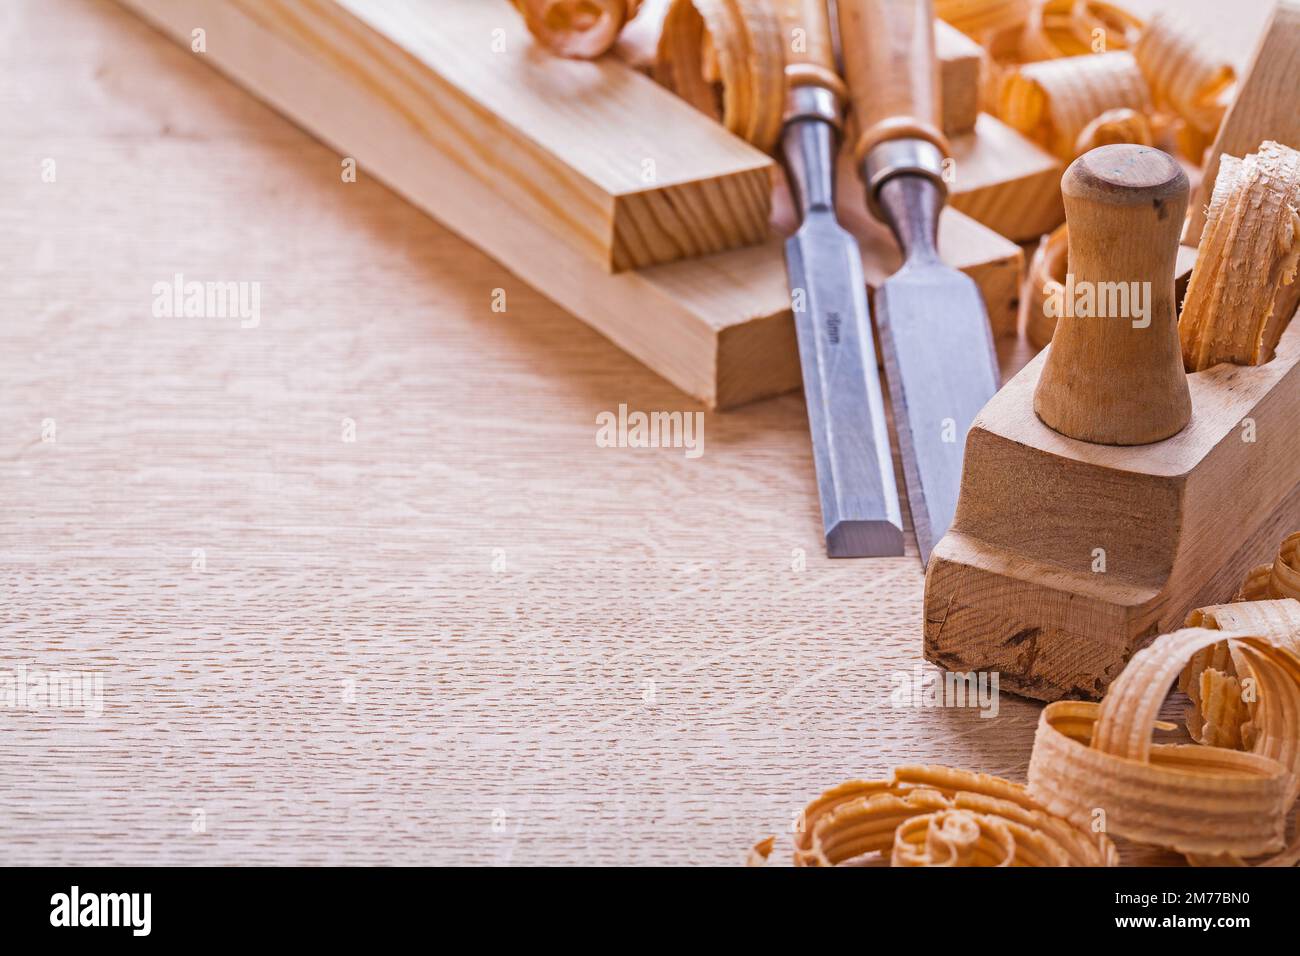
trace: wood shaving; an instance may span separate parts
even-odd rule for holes
[[[731,131],[765,152],[774,148],[782,128],[785,92],[783,31],[778,0],[673,0],[664,19],[654,70],[654,78],[698,109],[719,120]]]
[[[801,866],[835,866],[876,853],[897,866],[1117,866],[1118,854],[1109,838],[1072,825],[1048,812],[1027,794],[1026,788],[997,777],[937,766],[898,767],[891,781],[849,781],[828,791],[805,808],[802,829],[795,837],[795,864]]]
[[[636,15],[642,0],[513,0],[533,36],[556,54],[567,57],[588,59],[600,56],[613,45],[624,25]]]
[[[1043,237],[1029,264],[1028,273],[1028,303],[1026,317],[1026,336],[1036,349],[1042,349],[1051,341],[1057,321],[1056,316],[1048,315],[1046,304],[1049,298],[1063,296],[1068,266],[1068,234],[1066,225],[1062,224],[1050,234]]]
[[[1201,35],[1188,30],[1180,19],[1165,13],[1159,13],[1146,25],[1133,51],[1139,67],[1149,83],[1155,107],[1175,113],[1203,138],[1213,137],[1226,111],[1235,78],[1234,68],[1219,57]]]
[[[1096,146],[1120,141],[1165,146],[1200,164],[1212,143],[1229,104],[1236,78],[1233,66],[1219,56],[1208,38],[1189,29],[1177,15],[1161,13],[1147,23],[1120,4],[1093,0],[1034,0],[1028,4],[1003,0],[955,2],[937,5],[939,15],[980,42],[986,54],[980,85],[981,106],[1068,161]],[[1122,89],[1105,89],[1105,73],[1123,61],[1112,61],[1106,69],[1081,65],[1084,61],[1117,53],[1132,53],[1141,83],[1126,69]],[[1059,71],[1047,69],[1043,83],[1027,66],[1049,62],[1069,63]],[[1048,101],[1053,96],[1067,100],[1053,109]],[[1083,73],[1071,84],[1070,73]],[[1117,109],[1124,113],[1101,116]]]
[[[1146,83],[1131,52],[1114,52],[1026,64],[1002,76],[996,110],[1005,122],[1065,160],[1072,160],[1085,132],[1096,119],[1111,110],[1127,110],[1148,115],[1152,110]]]
[[[1300,531],[1287,537],[1281,544],[1278,555],[1272,564],[1258,566],[1248,574],[1236,599],[1240,601],[1262,601],[1270,599],[1292,598],[1300,599]]]
[[[1144,22],[1119,6],[1110,3],[1081,0],[1049,0],[1035,4],[1019,38],[1018,59],[1028,62],[1129,49],[1136,43]]]
[[[1088,123],[1079,134],[1074,145],[1074,154],[1081,155],[1099,146],[1129,143],[1148,146],[1154,146],[1154,137],[1151,122],[1146,114],[1133,109],[1123,108],[1107,110]]]
[[[1224,155],[1208,209],[1207,222],[1187,291],[1179,327],[1185,366],[1190,373],[1225,362],[1240,365],[1260,365],[1270,360],[1300,298],[1300,285],[1295,282],[1300,253],[1300,152],[1268,140],[1256,152],[1241,159]]]
[[[765,866],[775,845],[775,837],[769,836],[757,842],[751,849],[747,858],[746,866],[753,867]]]
[[[1248,673],[1239,647],[1226,640],[1194,653],[1179,678],[1179,689],[1188,695],[1192,703],[1187,719],[1187,727],[1193,739],[1206,744],[1252,749],[1256,733],[1251,710],[1244,698],[1240,675]],[[1256,634],[1269,637],[1293,652],[1300,653],[1300,601],[1289,599],[1244,602],[1200,608],[1189,614],[1187,626]]]
[[[1229,632],[1196,626],[1163,636],[1133,657],[1100,704],[1062,701],[1047,705],[1041,716],[1029,770],[1029,793],[1051,811],[1080,826],[1102,814],[1109,834],[1182,852],[1193,862],[1239,863],[1264,854],[1280,854],[1263,865],[1277,865],[1293,857],[1298,847],[1285,847],[1287,819],[1300,787],[1300,657],[1285,639],[1258,633],[1259,629]],[[1255,683],[1250,751],[1195,744],[1153,744],[1150,734],[1171,682],[1200,652],[1225,642],[1239,660],[1238,669]]]
[[[1300,861],[1300,832],[1287,844],[1287,821],[1300,793],[1300,600],[1287,599],[1214,605],[1192,612],[1187,628],[1163,636],[1134,655],[1101,702],[1057,701],[1044,707],[1036,733],[1026,788],[997,777],[938,766],[900,766],[889,781],[849,781],[827,791],[807,806],[793,843],[797,866],[830,866],[887,861],[893,866],[1117,866],[1119,857],[1111,836],[1183,853],[1196,866],[1292,866]],[[1175,678],[1194,701],[1188,725],[1201,744],[1156,744],[1151,732],[1175,729],[1157,716]],[[1292,570],[1300,535],[1292,535],[1280,558]],[[773,846],[769,838],[750,852],[751,863],[765,861]]]
[[[1033,7],[1032,0],[935,0],[934,8],[936,16],[980,42],[1008,30],[1020,28],[1027,20]]]

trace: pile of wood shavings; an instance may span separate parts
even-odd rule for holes
[[[890,781],[850,781],[825,792],[805,808],[794,851],[795,865],[829,866],[887,860],[893,866],[1116,866],[1119,858],[1112,837],[1181,852],[1191,865],[1292,867],[1300,861],[1300,833],[1287,840],[1287,825],[1300,790],[1300,535],[1284,540],[1276,561],[1250,572],[1237,602],[1194,610],[1185,629],[1163,636],[1134,656],[1100,703],[1057,701],[1043,709],[1035,739],[1027,788],[997,777],[934,766],[901,767]],[[1193,702],[1186,718],[1193,744],[1154,744],[1152,729],[1174,729],[1156,717],[1174,679]],[[770,837],[750,850],[748,865],[764,865],[775,846]]]

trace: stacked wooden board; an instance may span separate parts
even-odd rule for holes
[[[800,383],[780,236],[791,227],[776,164],[644,76],[654,56],[654,30],[630,28],[613,53],[596,61],[561,60],[536,44],[507,0],[119,0],[358,164],[361,175],[374,176],[496,258],[514,273],[707,406],[724,408],[796,388]],[[941,253],[978,283],[996,336],[1015,335],[1024,255],[1016,243],[1031,241],[1061,222],[1060,160],[978,107],[982,47],[947,24],[935,24],[943,86],[942,118],[953,147],[949,205],[941,225]],[[900,264],[895,243],[886,230],[864,213],[860,186],[848,176],[841,191],[842,214],[860,240],[868,284],[875,285]],[[1259,78],[1254,99],[1265,103],[1278,79]],[[641,18],[650,24],[666,0],[647,0]]]
[[[767,224],[769,185],[776,175],[774,163],[613,56],[594,62],[564,61],[538,48],[505,0],[119,0],[191,49],[202,29],[205,59],[386,184],[496,258],[524,280],[711,408],[731,406],[798,387],[800,378],[779,232]],[[955,210],[947,210],[941,228],[941,252],[979,284],[996,329],[1013,330],[1024,254],[1016,245]],[[875,222],[856,216],[868,283],[879,282],[899,265],[893,238]],[[861,189],[846,190],[846,201],[861,206]]]

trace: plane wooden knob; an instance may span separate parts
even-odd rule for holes
[[[1049,296],[1044,308],[1055,310],[1058,322],[1034,397],[1035,412],[1046,425],[1069,437],[1098,444],[1139,445],[1160,441],[1181,431],[1191,418],[1191,401],[1178,341],[1174,285],[1175,261],[1189,193],[1188,179],[1176,160],[1160,150],[1130,144],[1100,146],[1074,161],[1061,180],[1069,234],[1067,278],[1062,294]]]

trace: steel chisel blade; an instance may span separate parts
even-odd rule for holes
[[[840,227],[829,210],[808,213],[799,231],[786,242],[786,259],[795,305],[795,320],[828,556],[835,557],[903,555],[902,519],[885,418],[883,395],[873,342],[859,249],[855,239]]]
[[[999,387],[998,365],[983,300],[974,282],[960,271],[935,263],[908,264],[882,284],[875,297],[876,315],[912,517],[923,565],[953,521],[959,492],[965,441],[972,421]]]

